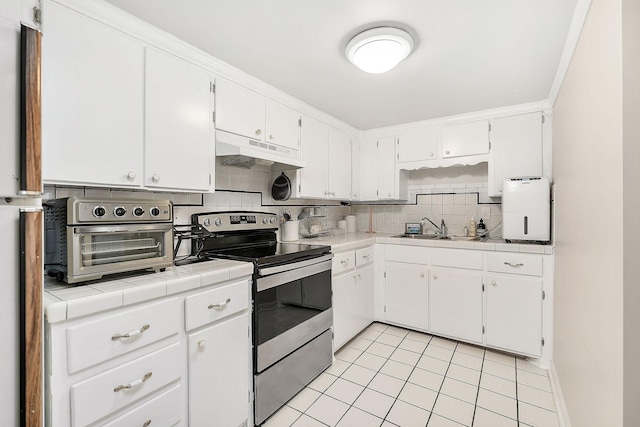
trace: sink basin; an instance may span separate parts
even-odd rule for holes
[[[472,237],[460,235],[448,235],[444,236],[436,234],[402,234],[400,235],[391,236],[391,237],[398,238],[406,238],[426,240],[436,240],[459,241],[471,241],[480,240],[483,238],[479,236]]]

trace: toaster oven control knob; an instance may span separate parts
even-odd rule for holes
[[[119,206],[114,208],[114,215],[117,217],[121,217],[125,216],[127,212],[125,208],[121,206]]]
[[[222,224],[222,222],[220,218],[216,218],[214,221],[214,225],[217,226],[221,226]]]
[[[137,207],[135,207],[133,211],[133,215],[136,217],[141,217],[145,212],[143,208],[139,206]]]
[[[160,209],[157,207],[152,207],[150,210],[150,214],[152,217],[156,217],[160,215]]]
[[[276,223],[276,219],[275,217],[271,217],[269,221],[271,224],[275,224]]]
[[[94,217],[100,218],[104,216],[106,213],[106,209],[102,206],[96,206],[95,208],[94,206],[93,213]]]

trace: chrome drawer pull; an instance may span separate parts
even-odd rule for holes
[[[143,425],[143,427],[148,427],[150,424],[151,426],[152,420],[147,420]]]
[[[504,264],[512,267],[520,267],[525,265],[522,263],[516,263],[516,264],[508,262],[504,262]]]
[[[138,330],[134,330],[125,334],[117,334],[113,335],[111,339],[115,341],[115,340],[129,338],[136,336],[143,333],[144,332],[150,328],[150,324],[145,324],[139,329]]]
[[[361,257],[368,259],[370,256],[371,255],[364,255]]]
[[[210,304],[208,307],[208,309],[214,309],[223,308],[232,301],[230,300],[232,299],[228,298],[223,302],[222,302],[215,304]]]
[[[341,260],[341,264],[345,264],[349,262],[349,259],[348,258],[344,260]]]
[[[152,372],[149,372],[144,375],[144,377],[131,382],[130,384],[124,385],[120,385],[114,388],[114,392],[118,392],[123,390],[128,389],[134,388],[139,386],[148,380],[152,376]]]

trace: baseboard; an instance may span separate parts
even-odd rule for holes
[[[555,405],[558,418],[559,426],[562,427],[571,427],[571,423],[569,417],[568,411],[566,405],[555,366],[552,360],[548,371]]]

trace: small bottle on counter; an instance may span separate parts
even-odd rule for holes
[[[486,226],[484,223],[482,217],[477,225],[477,235],[482,236],[486,234]]]
[[[469,237],[476,237],[476,223],[473,216],[469,222],[468,229],[469,233]]]

